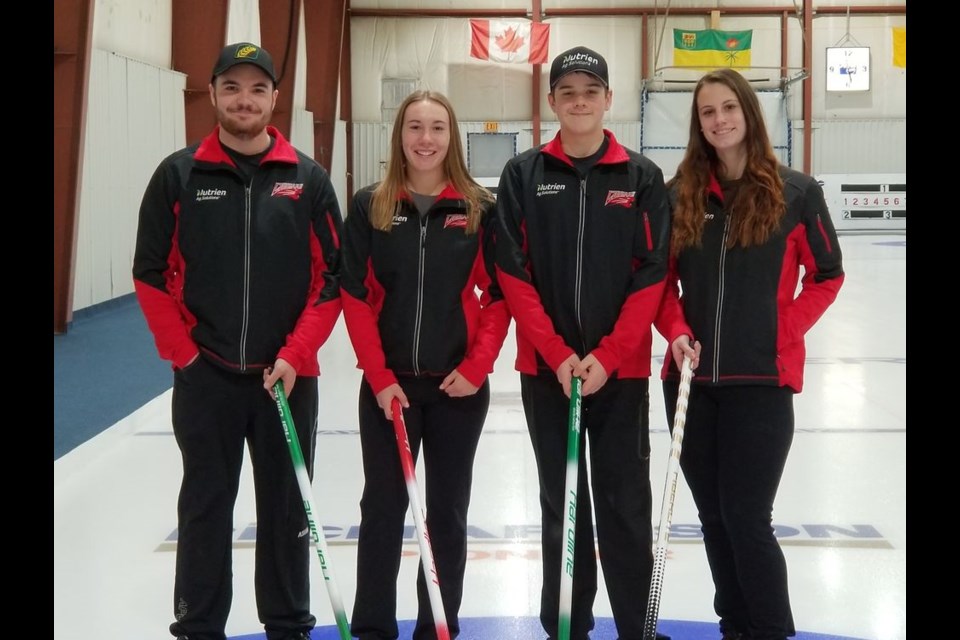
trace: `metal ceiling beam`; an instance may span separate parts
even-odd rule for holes
[[[271,54],[278,80],[279,93],[272,117],[271,122],[289,141],[291,135],[294,91],[297,74],[296,70],[301,10],[301,0],[259,0],[259,9],[261,40],[260,45]]]
[[[209,97],[209,85],[213,67],[221,50],[226,43],[228,0],[206,0],[200,3],[193,0],[172,0],[171,68],[186,75],[186,84],[184,92],[184,106],[186,141],[188,145],[198,142],[212,131],[217,122]]]
[[[54,94],[53,99],[54,159],[54,279],[54,334],[64,334],[72,317],[73,289],[80,187],[83,156],[94,4],[93,0],[58,0],[54,14]]]
[[[307,46],[306,108],[313,114],[314,157],[328,172],[332,172],[332,159],[337,110],[338,88],[347,97],[351,90],[349,72],[343,72],[344,45],[345,31],[349,29],[346,17],[346,0],[304,0],[305,27]]]

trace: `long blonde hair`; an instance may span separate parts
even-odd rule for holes
[[[406,111],[410,105],[420,101],[429,101],[439,104],[446,110],[450,124],[450,140],[446,156],[443,162],[443,168],[447,181],[466,199],[468,220],[466,233],[475,233],[479,227],[484,204],[493,201],[493,195],[471,177],[467,168],[460,138],[459,128],[452,105],[444,95],[436,91],[420,90],[408,95],[398,110],[394,124],[391,140],[391,149],[385,177],[374,189],[371,204],[371,223],[374,228],[389,232],[392,227],[392,219],[397,210],[399,195],[405,191],[406,175],[406,163],[402,145],[403,125]]]
[[[732,203],[727,203],[726,208],[730,214],[731,232],[728,238],[728,248],[738,244],[744,247],[764,243],[777,228],[785,211],[782,180],[778,171],[779,164],[770,143],[759,101],[753,89],[741,74],[731,69],[723,68],[706,73],[696,85],[691,108],[689,140],[684,157],[668,186],[677,186],[677,199],[673,213],[671,248],[674,252],[690,246],[698,246],[701,241],[711,177],[718,175],[720,162],[715,149],[706,139],[700,127],[697,100],[700,91],[706,84],[717,83],[726,86],[735,94],[743,112],[746,128],[744,143],[747,159],[742,182]]]

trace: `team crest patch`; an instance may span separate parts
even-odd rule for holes
[[[444,228],[467,228],[468,217],[464,214],[449,214],[445,217]]]
[[[612,206],[633,207],[635,200],[635,192],[611,190],[606,194],[605,206]]]
[[[303,183],[283,183],[279,182],[274,185],[271,196],[283,197],[287,197],[294,200],[298,200],[303,190]]]

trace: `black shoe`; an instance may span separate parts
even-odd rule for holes
[[[656,640],[671,640],[670,636],[657,632],[656,635]]]
[[[721,640],[748,640],[746,636],[739,632],[733,631],[724,631]]]

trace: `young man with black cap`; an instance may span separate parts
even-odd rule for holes
[[[582,378],[581,456],[577,502],[571,639],[583,640],[594,626],[592,609],[597,589],[597,568],[584,442],[588,433],[599,555],[620,640],[641,640],[652,568],[651,490],[649,480],[648,383],[651,370],[651,326],[661,298],[667,269],[670,217],[662,173],[654,163],[620,144],[601,122],[612,101],[607,64],[600,54],[585,47],[576,47],[558,55],[551,65],[549,103],[561,126],[555,139],[508,161],[498,187],[497,267],[502,290],[517,323],[517,368],[521,375],[522,400],[538,467],[542,516],[543,583],[540,619],[550,638],[557,638],[563,542],[567,424],[571,379]]]
[[[258,611],[268,640],[305,640],[316,622],[309,609],[309,533],[304,509],[271,389],[276,380],[283,381],[308,469],[312,473],[318,404],[318,350],[332,330],[340,312],[339,286],[341,214],[329,176],[313,159],[298,151],[269,123],[277,98],[277,80],[270,54],[255,44],[239,43],[224,47],[214,68],[208,91],[220,125],[203,140],[169,156],[157,168],[142,199],[133,269],[136,293],[162,358],[172,361],[174,376],[172,412],[174,434],[182,455],[183,475],[179,499],[173,635],[187,640],[222,640],[232,598],[231,555],[234,507],[246,441],[253,465],[257,512],[255,588]]]

